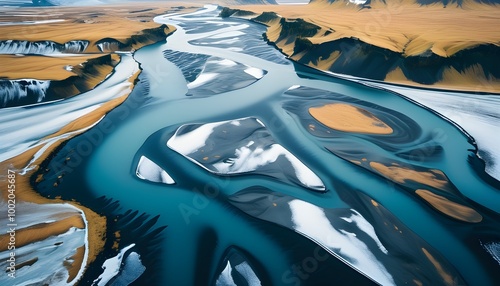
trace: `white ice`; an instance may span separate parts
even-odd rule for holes
[[[256,68],[252,67],[249,67],[245,69],[244,72],[252,76],[257,79],[259,79],[263,77],[264,75],[264,71],[261,69]]]
[[[175,182],[171,176],[168,173],[155,163],[145,156],[141,156],[136,170],[136,174],[139,178],[153,182],[168,184],[174,184]]]
[[[247,281],[249,286],[258,286],[262,285],[261,282],[253,270],[250,266],[246,261],[245,261],[233,267],[245,278],[245,281]]]
[[[188,83],[187,86],[189,89],[193,89],[201,86],[212,80],[218,76],[220,74],[216,73],[202,73],[192,82]]]
[[[326,216],[323,209],[305,201],[297,200],[291,200],[289,204],[292,214],[292,220],[296,231],[311,239],[317,243],[332,254],[344,261],[345,263],[374,280],[381,285],[395,285],[393,278],[382,263],[377,259],[367,245],[354,234],[335,229]],[[367,229],[364,224],[368,223],[360,214],[357,219],[352,219],[354,215],[350,219],[363,231]],[[367,234],[378,242],[378,237],[374,237],[369,229]],[[381,249],[382,254],[387,254],[382,249]],[[360,226],[357,222],[362,222]]]
[[[94,89],[85,93],[78,95],[68,99],[48,104],[39,104],[30,108],[18,107],[6,108],[0,109],[0,162],[20,154],[28,148],[34,147],[40,143],[44,137],[56,132],[61,128],[76,119],[86,115],[110,100],[124,95],[130,91],[131,83],[128,81],[129,77],[139,70],[137,64],[130,55],[122,54],[122,60],[115,69],[115,73],[104,82]]]
[[[218,278],[216,282],[216,286],[237,286],[232,277],[231,273],[232,269],[231,265],[229,261],[228,260],[226,266]]]
[[[119,274],[121,265],[125,253],[130,249],[136,245],[132,244],[128,246],[120,250],[120,251],[117,255],[113,257],[108,259],[103,263],[102,268],[105,271],[95,280],[94,280],[92,285],[104,286],[114,277]]]

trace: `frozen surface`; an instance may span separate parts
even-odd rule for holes
[[[275,142],[263,123],[259,119],[252,117],[205,124],[194,124],[181,126],[167,142],[168,147],[179,153],[202,167],[206,170],[219,175],[258,174],[274,177],[286,181],[293,182],[308,188],[319,191],[324,191],[325,187],[321,179],[295,156],[281,145]]]

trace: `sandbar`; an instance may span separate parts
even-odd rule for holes
[[[82,80],[77,85],[88,87],[84,90],[74,87],[74,95],[93,88],[107,77],[112,71],[119,58],[113,51],[100,51],[95,44],[104,38],[110,38],[129,44],[128,50],[134,50],[165,38],[169,34],[176,29],[153,22],[153,17],[168,12],[175,3],[161,4],[156,2],[157,7],[150,9],[143,9],[153,4],[144,4],[139,8],[133,5],[89,7],[64,7],[3,9],[0,13],[0,20],[8,22],[41,21],[38,25],[12,25],[0,26],[0,41],[10,40],[31,41],[51,41],[62,44],[72,40],[85,40],[91,42],[84,55],[64,55],[60,58],[37,55],[1,55],[1,61],[9,63],[0,67],[0,76],[4,79],[22,79],[29,78],[62,82],[74,79]],[[56,141],[32,162],[34,155],[44,147],[44,144],[33,147],[14,157],[1,162],[0,170],[1,174],[7,174],[7,169],[16,171],[16,200],[39,204],[69,204],[82,211],[82,216],[75,216],[64,220],[50,223],[42,223],[27,229],[19,229],[16,238],[18,248],[23,245],[43,240],[51,236],[60,234],[73,227],[81,229],[86,228],[87,236],[86,247],[78,248],[72,259],[74,263],[66,265],[69,273],[69,280],[73,280],[82,269],[94,261],[105,245],[107,219],[75,201],[66,201],[59,198],[47,198],[36,192],[30,182],[30,178],[39,170],[40,166],[58,146],[99,121],[110,111],[125,101],[134,86],[139,73],[137,72],[128,79],[128,93],[105,103],[90,113],[74,120],[56,132],[41,139],[40,141],[66,133],[75,132],[70,136]],[[88,73],[89,69],[85,69],[85,64],[103,57],[110,57],[115,65],[93,65],[90,69],[92,74]],[[7,180],[3,176],[0,181],[0,195],[3,200],[7,200]],[[42,171],[35,180],[39,182],[44,179]],[[28,167],[32,167],[25,174],[20,173]],[[88,258],[83,266],[85,254]],[[0,241],[6,240],[3,234]],[[51,21],[58,19],[65,21]],[[85,224],[82,220],[85,215]]]
[[[433,169],[429,169],[428,171],[419,171],[403,167],[396,164],[395,165],[387,166],[381,163],[375,162],[370,162],[369,164],[371,168],[378,172],[380,174],[400,184],[404,184],[408,181],[412,181],[436,188],[445,191],[449,191],[451,187],[450,183],[445,175],[442,171]]]
[[[482,217],[478,212],[471,208],[458,203],[452,201],[442,196],[433,193],[427,190],[421,189],[416,190],[416,194],[426,201],[437,210],[455,219],[467,222],[477,223],[482,221]]]
[[[352,105],[336,103],[337,104],[328,104],[318,107],[313,107],[309,108],[309,113],[317,120],[330,128],[341,131],[348,132],[385,135],[393,133],[393,129],[368,111]]]

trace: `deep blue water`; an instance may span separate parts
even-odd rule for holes
[[[494,249],[500,240],[500,184],[486,174],[471,139],[456,127],[429,110],[419,106],[394,93],[327,76],[293,64],[261,38],[265,27],[244,20],[219,18],[217,9],[207,8],[199,12],[182,16],[159,16],[155,21],[176,25],[178,29],[167,41],[142,48],[133,55],[143,70],[141,80],[128,100],[85,135],[70,140],[52,160],[58,163],[77,151],[93,134],[101,138],[73,172],[68,173],[57,190],[42,183],[37,188],[42,194],[61,195],[72,198],[119,219],[111,227],[122,231],[122,243],[135,243],[147,270],[137,281],[152,281],[159,285],[197,285],[222,283],[227,264],[233,266],[232,280],[253,281],[241,273],[253,273],[265,285],[354,285],[419,283],[437,285],[494,285],[499,279],[498,263],[486,249]],[[244,124],[237,128],[240,140],[224,139],[224,128],[206,137],[197,135],[182,146],[197,145],[196,151],[207,150],[206,161],[201,154],[190,157],[166,145],[180,126],[196,135],[205,124],[248,118],[257,118],[265,127],[266,142],[281,146],[321,179],[327,191],[310,189],[292,180],[279,179],[295,171],[285,161],[277,167],[262,163],[258,172],[243,171],[237,174],[223,175],[205,170],[203,161],[224,162],[216,156],[234,153],[256,139],[253,129]],[[308,112],[309,108],[335,103],[350,104],[369,111],[394,129],[391,135],[374,135],[336,131],[315,120]],[[438,210],[415,193],[420,188],[472,210],[483,218],[479,223],[464,222]],[[149,158],[176,182],[172,185],[149,182],[136,177],[137,166],[142,155]],[[411,176],[400,179],[377,172],[370,163],[408,170],[430,177],[430,184]],[[128,210],[136,210],[158,220],[145,227],[147,219],[123,215]],[[153,240],[144,239],[154,228],[168,226]],[[89,273],[96,273],[105,257],[101,257]],[[45,177],[47,182],[59,174],[52,169]],[[113,207],[104,205],[102,196],[116,203]],[[239,271],[248,264],[252,271]],[[113,256],[110,249],[105,255]]]

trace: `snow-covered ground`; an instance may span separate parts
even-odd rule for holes
[[[500,96],[491,94],[474,94],[458,92],[429,90],[398,86],[380,83],[369,82],[370,85],[374,85],[397,92],[421,104],[434,110],[452,121],[461,127],[470,135],[474,138],[479,150],[478,154],[486,163],[486,172],[498,180],[500,179]]]

